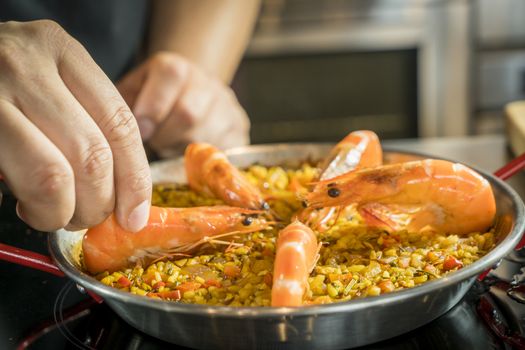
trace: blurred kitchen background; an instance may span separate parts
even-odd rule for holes
[[[503,105],[507,102],[525,98],[525,0],[263,0],[260,17],[250,46],[234,80],[233,87],[252,120],[252,143],[303,141],[337,141],[352,129],[373,129],[381,138],[451,136],[504,133]]]

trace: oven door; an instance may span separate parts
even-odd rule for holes
[[[326,52],[315,54],[274,55],[265,57],[248,57],[242,62],[233,85],[240,101],[247,111],[252,123],[251,135],[253,143],[315,141],[337,141],[347,134],[350,130],[369,129],[376,131],[381,138],[417,137],[418,124],[417,49],[366,52]]]

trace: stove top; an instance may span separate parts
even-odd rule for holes
[[[0,261],[0,349],[145,349],[180,348],[153,338],[136,330],[123,321],[106,304],[97,304],[77,289],[75,284],[66,278],[57,277],[6,262]],[[367,346],[362,349],[498,349],[525,348],[525,343],[522,337],[525,332],[525,305],[520,303],[525,300],[525,289],[515,288],[509,293],[510,283],[522,273],[521,269],[525,264],[525,257],[513,252],[482,282],[476,282],[460,303],[444,315],[428,324],[413,331],[389,340]],[[47,250],[46,234],[30,229],[16,217],[13,198],[7,194],[3,199],[0,211],[0,242],[46,254]]]

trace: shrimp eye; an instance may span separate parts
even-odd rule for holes
[[[265,201],[263,201],[261,205],[261,209],[265,210],[269,210],[270,208],[269,204]]]
[[[340,194],[340,190],[334,187],[328,189],[327,193],[330,197],[335,198],[339,196]]]
[[[248,226],[253,222],[253,217],[248,216],[244,218],[242,222],[243,225]]]

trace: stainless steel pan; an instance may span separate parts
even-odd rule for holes
[[[131,325],[144,332],[164,340],[189,347],[205,349],[221,347],[225,348],[244,349],[248,348],[325,349],[349,348],[376,342],[407,332],[433,320],[452,308],[464,295],[479,274],[497,264],[518,242],[525,227],[523,202],[512,188],[494,176],[480,171],[491,183],[496,197],[498,222],[497,229],[497,246],[480,260],[441,279],[431,281],[417,287],[379,296],[333,304],[295,308],[280,308],[216,307],[175,303],[141,297],[105,286],[81,270],[79,260],[79,246],[84,232],[70,232],[62,230],[49,235],[49,248],[55,264],[69,277],[80,285],[102,297],[109,306]],[[232,162],[241,167],[256,163],[265,165],[286,164],[292,165],[308,159],[320,159],[331,149],[329,145],[308,144],[251,146],[232,150],[227,154]],[[152,171],[155,182],[185,181],[182,159],[152,164]],[[394,156],[392,152],[385,152],[386,157]]]

